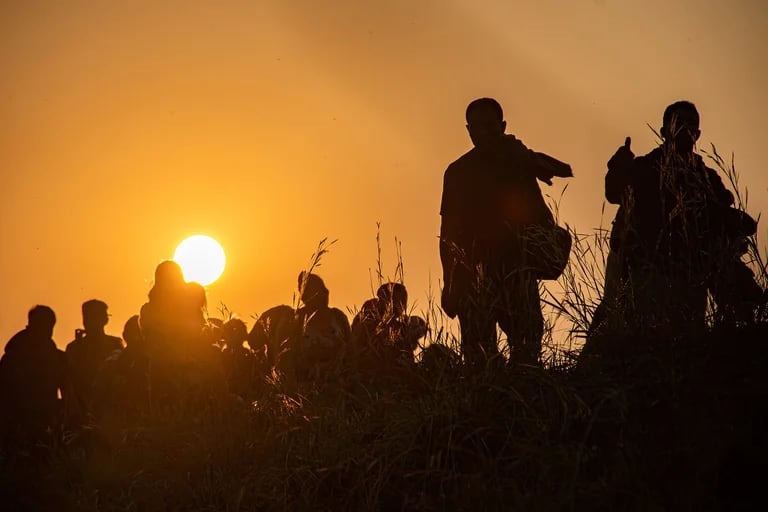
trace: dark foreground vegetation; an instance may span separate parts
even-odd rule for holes
[[[768,500],[760,484],[768,461],[768,349],[768,323],[751,326],[718,330],[698,339],[658,340],[627,340],[618,356],[577,364],[561,361],[548,367],[491,368],[470,377],[458,366],[418,367],[372,386],[338,380],[283,395],[277,382],[261,386],[252,404],[227,394],[214,399],[189,394],[178,403],[142,412],[126,423],[106,417],[97,425],[74,432],[51,433],[51,444],[4,457],[0,477],[2,510],[191,510],[763,510]]]
[[[608,236],[600,230],[593,236],[573,235],[573,254],[562,276],[541,290],[547,312],[542,365],[507,364],[503,356],[490,360],[484,369],[462,364],[450,350],[433,351],[442,344],[456,350],[458,342],[444,327],[445,318],[433,304],[424,316],[429,329],[424,354],[441,355],[362,376],[351,366],[341,366],[319,380],[294,382],[276,370],[235,392],[213,378],[207,386],[181,385],[173,399],[138,407],[122,402],[100,415],[99,420],[48,432],[44,442],[5,451],[0,456],[0,510],[125,511],[215,511],[352,510],[356,511],[597,510],[676,511],[767,510],[768,499],[761,482],[768,465],[768,317],[764,291],[768,286],[768,268],[753,235],[745,252],[764,297],[748,322],[709,301],[706,331],[693,335],[672,324],[661,330],[639,323],[644,332],[616,323],[600,331],[600,349],[588,357],[563,349],[569,341],[588,333],[604,290]],[[566,344],[552,342],[566,330]],[[651,334],[676,331],[674,336]]]

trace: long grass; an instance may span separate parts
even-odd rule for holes
[[[576,357],[602,293],[607,252],[607,231],[601,227],[585,235],[573,230],[573,255],[562,277],[542,287],[547,319],[542,366],[491,367],[470,373],[453,357],[426,361],[430,345],[460,350],[454,326],[437,305],[432,288],[421,312],[430,329],[423,343],[424,360],[373,386],[342,370],[322,385],[305,384],[287,391],[278,376],[266,376],[240,396],[222,392],[185,395],[170,407],[146,411],[118,423],[101,421],[50,436],[50,444],[28,452],[1,455],[0,462],[0,505],[9,510],[148,511],[425,510],[731,510],[763,498],[751,479],[768,461],[766,422],[768,351],[763,345],[768,333],[765,315],[751,326],[716,329],[694,339],[679,338],[660,345],[638,337],[623,355],[588,368],[576,364]],[[754,237],[750,243],[751,264],[765,286],[765,260]],[[307,271],[318,268],[330,245],[323,240],[310,260]],[[380,284],[385,279],[377,232],[378,259],[375,272]],[[399,247],[395,279],[405,280]]]

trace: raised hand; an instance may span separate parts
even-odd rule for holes
[[[631,164],[635,156],[630,148],[631,144],[631,137],[626,137],[624,145],[619,148],[611,158],[608,163],[608,169],[619,168],[624,168]]]

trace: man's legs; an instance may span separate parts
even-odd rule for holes
[[[503,292],[503,301],[498,310],[498,318],[501,329],[506,334],[510,351],[510,363],[529,364],[538,364],[541,350],[541,342],[543,334],[543,317],[540,304],[538,285],[536,279],[526,273],[516,273],[505,280]]]
[[[459,308],[458,318],[461,329],[461,348],[466,364],[476,370],[480,370],[486,367],[490,359],[500,357],[496,337],[496,321],[494,317],[492,308],[467,296]]]

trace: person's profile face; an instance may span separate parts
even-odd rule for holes
[[[498,140],[504,133],[506,127],[506,123],[498,118],[498,114],[493,110],[489,108],[479,108],[469,112],[467,116],[467,129],[474,146],[479,147],[486,146]]]

